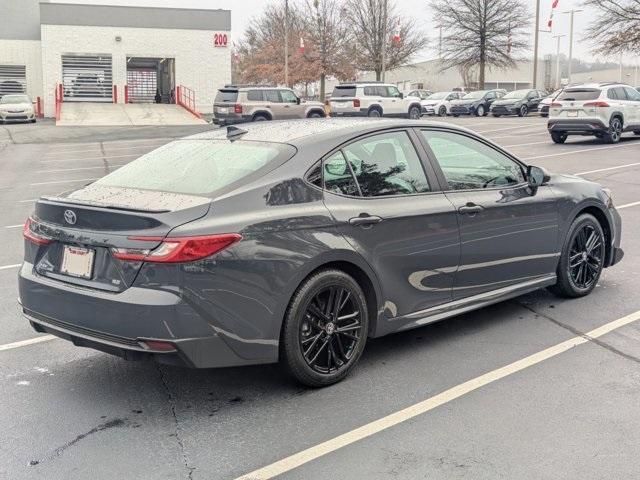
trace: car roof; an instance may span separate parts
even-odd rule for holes
[[[596,89],[601,88],[612,87],[627,86],[631,86],[626,84],[618,82],[586,82],[584,83],[579,83],[567,85],[564,89],[583,88],[594,88]]]
[[[231,128],[247,131],[239,137],[243,140],[286,143],[298,146],[310,143],[318,143],[339,136],[354,136],[382,129],[390,128],[438,126],[452,128],[460,131],[471,132],[470,130],[438,121],[358,118],[349,119],[330,118],[328,119],[307,119],[272,121],[249,123],[238,125]],[[189,136],[185,139],[208,140],[227,139],[227,128],[223,127]]]

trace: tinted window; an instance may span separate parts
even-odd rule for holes
[[[222,89],[217,92],[214,102],[219,103],[228,102],[232,102],[232,103],[236,102],[238,95],[238,90],[222,90]]]
[[[353,143],[342,149],[354,173],[363,196],[368,197],[426,192],[430,190],[422,165],[413,145],[406,132],[392,132],[372,136]]]
[[[427,131],[423,129],[422,133],[434,154],[443,172],[449,187],[455,190],[477,189],[518,184],[524,182],[524,174],[521,166],[501,153],[486,145],[476,140],[466,136],[447,132]]]
[[[627,95],[628,100],[635,101],[640,101],[640,93],[636,90],[630,87],[624,87],[624,89]]]
[[[360,192],[357,184],[353,176],[352,171],[347,164],[342,152],[338,151],[327,158],[324,162],[324,179],[325,189],[334,193],[356,196],[360,196]]]
[[[167,144],[137,159],[95,182],[100,185],[121,187],[198,195],[208,195],[230,185],[263,168],[267,168],[279,160],[283,161],[291,157],[295,151],[292,147],[283,144],[260,142],[237,141],[232,143],[225,140],[179,140]]]
[[[260,90],[251,90],[247,92],[247,100],[252,101],[263,101],[263,92]]]
[[[565,89],[558,95],[557,100],[572,101],[589,100],[593,100],[597,99],[600,95],[600,89],[576,88],[570,89]]]
[[[292,91],[288,90],[281,90],[280,92],[282,99],[283,103],[297,103],[297,97]]]
[[[280,97],[278,91],[276,90],[265,90],[264,93],[264,97],[265,101],[270,102],[277,103],[281,103]]]
[[[322,189],[322,173],[321,169],[322,165],[319,161],[307,174],[306,179],[308,182]]]
[[[496,93],[494,92],[488,92],[485,97],[487,100],[496,98]]]
[[[612,99],[620,99],[619,95],[618,94],[617,89],[609,89],[607,92],[607,98]],[[623,99],[626,97],[624,96],[621,98]]]
[[[354,86],[336,86],[333,91],[332,96],[333,97],[352,97],[356,96],[356,87]]]

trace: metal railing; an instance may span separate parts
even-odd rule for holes
[[[182,85],[176,86],[176,103],[184,108],[198,118],[201,119],[203,118],[202,114],[196,111],[195,92],[191,89]]]

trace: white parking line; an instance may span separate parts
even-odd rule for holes
[[[45,335],[43,336],[37,337],[30,339],[11,343],[2,345],[0,345],[0,351],[10,350],[44,342],[50,341],[56,339],[57,337],[50,335]]]
[[[80,182],[97,180],[99,178],[86,178],[82,179],[75,179],[56,181],[43,182],[31,183],[28,185],[32,186],[36,186],[53,184],[72,183],[76,183]]]
[[[623,144],[612,145],[597,147],[592,147],[587,149],[577,150],[569,150],[562,152],[551,154],[541,155],[529,157],[522,158],[522,160],[527,160],[543,158],[574,154],[578,153],[582,153],[589,152],[597,150],[610,149],[627,147],[636,146],[640,146],[640,142],[626,142]]]
[[[616,206],[617,211],[618,210],[640,205],[640,201],[636,201],[638,202],[632,202],[627,204],[619,205],[621,206]]]
[[[441,393],[367,424],[278,461],[237,478],[236,480],[268,480],[328,454],[416,417],[492,383],[556,356],[640,319],[640,310],[629,315],[616,320],[590,331],[583,336],[577,336],[505,366],[489,372],[453,387]]]
[[[142,154],[127,154],[123,155],[118,155],[112,156],[106,155],[94,157],[67,158],[62,159],[46,160],[42,160],[39,162],[45,164],[52,163],[67,162],[74,161],[97,160],[104,160],[118,158],[136,157],[140,157]]]
[[[3,270],[7,270],[11,269],[18,268],[22,265],[20,264],[11,264],[13,265],[8,265],[0,266],[0,271]]]
[[[12,225],[4,226],[4,228],[9,229],[18,228],[22,228],[23,226],[23,224],[15,224],[17,225]]]
[[[86,167],[74,168],[62,169],[40,170],[35,171],[35,173],[52,173],[67,172],[87,170],[98,170],[108,168],[116,168],[127,164],[114,164],[104,165],[92,167]]]
[[[605,168],[587,171],[583,172],[576,173],[573,175],[584,175],[593,173],[597,173],[605,171],[607,171],[636,166],[640,165],[640,162],[635,162],[637,163],[634,163]]]
[[[18,203],[32,203],[37,201],[37,199],[27,199],[23,200],[19,200]]]
[[[546,141],[542,141],[544,142],[536,142],[520,144],[510,145],[501,145],[501,146],[506,148],[509,147],[513,148],[514,147],[518,147],[536,145],[543,144],[547,144],[550,142]]]
[[[535,133],[519,133],[518,136],[522,137],[531,136],[535,136],[548,135],[547,131],[543,132]],[[502,135],[500,136],[490,136],[488,137],[492,140],[504,138],[513,138],[513,135]]]
[[[520,124],[522,125],[496,129],[490,130],[480,131],[476,131],[476,133],[483,134],[487,133],[504,131],[508,130],[512,130],[530,127],[538,127],[538,125],[536,124]]]

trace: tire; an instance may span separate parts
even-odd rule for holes
[[[37,120],[36,119],[32,119],[31,121],[30,119],[30,122],[35,124]]]
[[[547,118],[548,117],[548,113],[542,113],[539,115],[543,118]]]
[[[618,143],[621,138],[623,125],[622,124],[622,120],[618,116],[611,118],[609,127],[607,131],[603,135],[603,140],[607,143],[611,144]]]
[[[560,297],[575,298],[587,295],[595,288],[603,269],[606,251],[606,239],[601,225],[593,215],[587,214],[582,214],[575,219],[569,229],[561,254],[557,269],[557,283],[548,289]]]
[[[492,113],[492,116],[495,117],[499,117],[502,115],[500,114]]]
[[[453,117],[457,118],[460,116],[457,114],[453,114],[452,113]]]
[[[262,121],[269,121],[270,119],[267,115],[263,114],[257,114],[253,116],[253,121],[257,122]]]
[[[352,277],[340,270],[326,269],[313,274],[300,285],[290,302],[284,320],[280,345],[280,360],[283,367],[297,382],[310,387],[323,387],[339,382],[349,374],[358,361],[366,344],[369,320],[366,299],[360,286]],[[326,304],[336,305],[342,302],[342,308],[327,309]],[[334,320],[340,317],[348,317],[341,320]]]
[[[320,113],[316,111],[313,111],[308,114],[307,118],[322,118],[325,116]]]
[[[407,118],[410,119],[420,119],[421,115],[421,108],[420,108],[416,106],[411,106],[407,114]]]
[[[635,130],[632,132],[636,135],[640,135],[640,130]]]
[[[367,115],[368,117],[372,117],[377,118],[382,117],[382,112],[377,108],[372,108],[368,111]]]
[[[475,111],[475,116],[480,117],[480,116],[484,116],[486,115],[485,110],[483,105],[479,105]]]
[[[446,106],[442,105],[441,105],[438,111],[438,116],[442,117],[446,117],[447,113],[447,111]]]
[[[526,105],[522,105],[519,110],[518,112],[518,116],[520,117],[524,117],[527,116],[528,112],[528,109]]]
[[[551,137],[554,143],[559,144],[564,144],[568,136],[566,132],[551,132]]]

